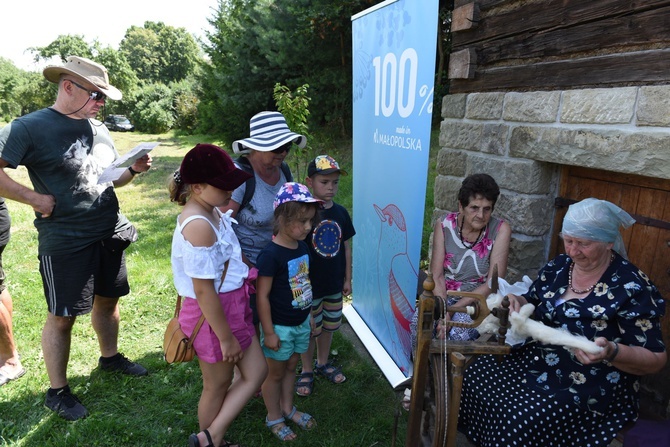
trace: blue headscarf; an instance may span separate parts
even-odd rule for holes
[[[613,249],[627,260],[627,255],[619,229],[620,225],[627,229],[636,222],[627,212],[610,202],[593,198],[588,198],[574,204],[570,205],[563,221],[562,234],[567,236],[614,244]]]

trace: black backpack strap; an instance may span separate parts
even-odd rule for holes
[[[238,212],[248,205],[252,198],[255,190],[255,177],[253,168],[250,163],[247,157],[238,157],[233,160],[242,170],[253,175],[245,183],[245,190],[242,201],[240,204]]]
[[[242,201],[239,208],[238,213],[249,204],[255,191],[255,174],[245,182],[245,190]],[[253,168],[246,157],[237,157],[234,161],[242,170],[253,175],[254,173]],[[282,162],[281,169],[287,182],[293,182],[293,177],[289,165],[285,162]]]
[[[289,167],[287,163],[286,162],[282,162],[281,167],[282,172],[283,172],[287,182],[291,182],[293,181],[293,177]]]

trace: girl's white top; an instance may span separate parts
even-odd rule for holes
[[[242,286],[249,273],[248,267],[242,260],[242,254],[239,242],[232,228],[234,220],[230,216],[230,211],[224,214],[217,209],[220,219],[218,229],[204,216],[200,215],[189,216],[181,225],[178,216],[176,227],[173,235],[171,261],[175,288],[178,294],[184,297],[195,298],[195,293],[192,278],[203,279],[213,279],[215,289],[219,292],[227,292],[238,289]],[[183,237],[182,231],[185,226],[194,219],[203,219],[210,223],[217,236],[217,241],[211,247],[195,247]],[[221,285],[221,277],[225,262],[230,259],[228,270],[223,285]]]

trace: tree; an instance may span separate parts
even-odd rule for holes
[[[28,49],[33,55],[35,63],[41,60],[47,61],[54,57],[59,57],[62,62],[65,62],[68,56],[75,55],[92,59],[94,54],[99,46],[96,40],[91,46],[85,40],[83,35],[60,35],[46,47],[31,47]]]
[[[203,125],[233,137],[238,137],[248,132],[247,125],[249,117],[261,110],[273,109],[272,98],[273,87],[276,82],[294,89],[306,83],[314,93],[310,104],[311,121],[319,125],[337,124],[344,133],[348,130],[351,120],[351,16],[380,1],[372,0],[352,0],[341,2],[326,0],[222,0],[211,22],[214,31],[208,34],[209,44],[204,48],[211,62],[202,81],[205,89],[200,110]]]
[[[125,57],[139,79],[143,82],[151,82],[159,79],[160,69],[160,56],[158,50],[160,44],[159,39],[154,31],[143,27],[131,26],[127,31],[123,39],[120,44],[120,51]]]
[[[123,93],[123,97],[121,101],[107,101],[105,105],[105,113],[110,113],[127,114],[134,104],[133,98],[135,92],[139,86],[139,79],[122,52],[106,47],[96,56],[95,61],[107,67],[110,83],[116,87]]]
[[[47,81],[40,73],[24,71],[18,68],[10,61],[0,57],[0,120],[8,122],[17,117],[48,106],[52,104],[55,98],[56,90],[53,85]]]
[[[43,77],[41,73],[22,71],[22,81],[17,91],[21,108],[19,115],[21,116],[26,114],[52,105],[55,101],[57,89],[55,85],[49,82]]]
[[[210,44],[204,46],[205,51],[211,62],[203,66],[203,72],[200,79],[202,87],[199,114],[201,130],[217,132],[231,139],[248,135],[248,120],[256,113],[271,106],[272,83],[266,76],[268,72],[256,41],[258,34],[253,16],[254,2],[246,0],[219,1],[219,7],[210,23],[216,31],[206,34]]]
[[[8,122],[20,113],[20,107],[18,92],[21,82],[20,70],[9,60],[0,57],[0,120]]]
[[[120,51],[123,53],[140,80],[147,83],[159,82],[167,85],[171,82],[177,82],[185,79],[192,74],[201,58],[201,52],[195,39],[183,28],[176,28],[160,22],[147,21],[142,28],[135,26],[131,26],[126,33],[120,45]]]

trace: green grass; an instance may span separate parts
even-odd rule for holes
[[[73,423],[64,421],[42,406],[48,381],[42,357],[40,340],[46,309],[38,268],[36,232],[32,224],[33,212],[28,206],[9,201],[8,205],[13,222],[11,241],[3,255],[3,264],[8,276],[8,287],[14,299],[14,331],[22,361],[28,372],[24,377],[0,389],[0,446],[184,446],[191,432],[197,431],[197,405],[202,385],[197,362],[169,366],[163,361],[161,351],[163,331],[173,311],[175,295],[170,268],[170,244],[178,207],[168,201],[167,181],[187,151],[199,141],[228,145],[205,136],[175,137],[170,134],[152,135],[114,133],[115,142],[122,153],[143,141],[157,141],[161,144],[153,151],[154,165],[151,171],[136,178],[132,184],[117,190],[123,212],[137,227],[140,237],[126,252],[132,293],[121,300],[121,328],[119,345],[122,352],[151,370],[147,378],[132,378],[101,373],[97,369],[99,346],[88,315],[80,317],[75,324],[68,373],[71,387],[91,412],[91,417]],[[337,332],[332,346],[338,351],[337,363],[343,365],[348,381],[336,386],[317,378],[314,395],[308,399],[295,397],[299,408],[314,415],[320,425],[312,432],[299,431],[294,446],[392,446],[394,416],[399,407],[399,398],[376,365],[358,353],[350,341]],[[248,446],[280,446],[264,425],[265,409],[261,399],[253,399],[233,424],[227,436]],[[340,154],[336,143],[317,149],[332,155],[351,172],[350,144],[338,146],[345,148]],[[351,209],[351,176],[343,177],[338,201]],[[396,445],[404,444],[406,413],[401,412]],[[28,182],[23,168],[8,173],[19,181]]]

